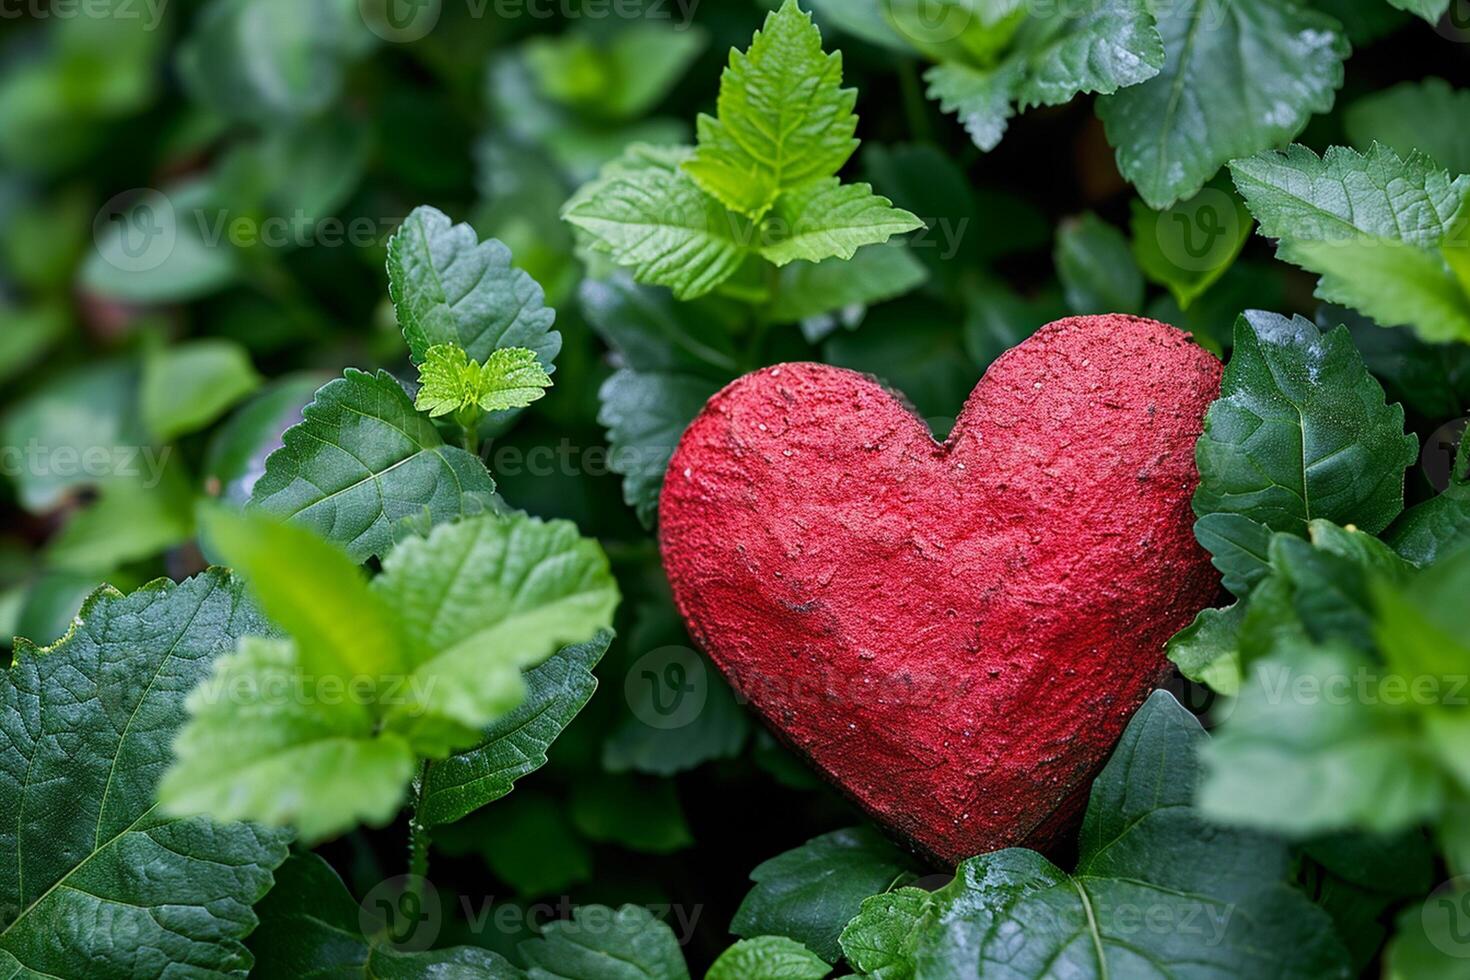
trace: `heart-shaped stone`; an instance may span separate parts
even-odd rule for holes
[[[1219,579],[1192,535],[1193,448],[1220,383],[1221,364],[1172,326],[1112,314],[1049,324],[996,361],[973,391],[946,444],[935,443],[925,423],[871,377],[821,364],[784,364],[746,375],[715,395],[688,429],[671,460],[660,502],[661,548],[677,604],[697,641],[769,726],[880,822],[944,863],[1019,843],[1045,849],[1067,828],[1133,712],[1167,672],[1164,643],[1216,594]]]

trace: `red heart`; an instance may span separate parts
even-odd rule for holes
[[[1219,579],[1192,535],[1193,447],[1220,384],[1221,364],[1174,328],[1149,320],[1110,314],[1053,322],[996,361],[972,393],[947,444],[936,444],[924,423],[871,377],[809,362],[771,367],[740,378],[712,398],[684,435],[669,465],[660,503],[661,549],[677,603],[697,641],[768,724],[875,818],[944,863],[1019,843],[1044,848],[1066,829],[1132,714],[1167,672],[1163,644],[1215,595]]]

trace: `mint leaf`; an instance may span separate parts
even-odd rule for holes
[[[1193,500],[1196,515],[1236,514],[1275,530],[1305,535],[1307,522],[1319,518],[1377,533],[1387,527],[1403,508],[1403,471],[1417,459],[1417,439],[1404,433],[1403,408],[1386,404],[1381,386],[1368,373],[1344,326],[1324,335],[1309,321],[1250,310],[1237,321],[1234,354],[1226,368],[1220,398],[1210,408],[1196,452],[1201,482]]]
[[[929,893],[919,888],[905,887],[863,900],[859,914],[851,919],[841,933],[840,942],[844,957],[853,967],[874,980],[914,980],[913,954],[916,942],[931,906]]]
[[[257,922],[251,907],[272,885],[272,870],[287,856],[285,836],[248,825],[167,818],[154,803],[156,783],[184,714],[183,698],[239,636],[269,630],[229,573],[215,569],[177,585],[163,579],[126,596],[105,587],[88,599],[69,634],[46,650],[17,639],[14,660],[0,682],[0,712],[7,738],[0,771],[0,805],[12,830],[3,839],[0,885],[5,911],[0,923],[0,955],[14,975],[67,977],[84,964],[88,977],[114,978],[190,973],[243,976],[253,963],[242,942]]]
[[[734,210],[759,220],[783,192],[836,174],[857,149],[855,105],[856,90],[842,88],[842,54],[823,52],[821,33],[795,0],[787,0],[778,11],[769,15],[746,53],[733,52],[721,80],[716,118],[701,114],[698,123],[698,147],[683,168],[703,190]]]
[[[1123,234],[1090,211],[1079,217],[1065,220],[1058,228],[1053,258],[1065,290],[1068,304],[1074,314],[1135,313],[1141,311],[1144,295],[1143,279]]]
[[[518,950],[528,965],[528,976],[533,980],[690,980],[677,939],[668,925],[658,920],[645,908],[628,904],[617,910],[592,904],[575,909],[572,919],[548,923],[541,937],[521,944]]]
[[[1165,692],[1156,692],[1132,720],[1110,762],[1094,784],[1082,828],[1077,871],[1068,875],[1035,852],[1009,848],[962,862],[953,882],[931,895],[918,919],[911,958],[917,976],[943,978],[973,977],[999,971],[1015,977],[1039,978],[1063,973],[1088,978],[1149,974],[1196,978],[1264,974],[1302,979],[1346,975],[1346,957],[1326,915],[1286,884],[1291,862],[1284,844],[1247,832],[1210,825],[1190,804],[1199,769],[1195,753],[1207,740],[1197,721]],[[1147,907],[1160,928],[1140,928],[1134,910]]]
[[[880,244],[892,237],[923,227],[923,222],[910,213],[893,207],[889,199],[876,195],[868,184],[841,184],[836,177],[809,183],[782,194],[764,230],[771,240],[760,249],[762,256],[780,267],[797,260],[817,262],[834,257],[849,261],[858,249],[866,245]]]
[[[943,112],[956,112],[977,146],[987,152],[1000,143],[1012,115],[1035,106],[1064,104],[1082,93],[1108,94],[1153,78],[1164,65],[1165,52],[1147,0],[1104,0],[1077,8],[1064,5],[1031,13],[1017,25],[1004,54],[993,65],[982,67],[959,60],[947,60],[926,73],[930,98],[940,100]],[[999,10],[979,11],[980,22],[997,15],[1008,16],[1018,4],[1004,3]],[[977,15],[956,3],[955,18]],[[934,17],[921,11],[912,14],[927,25]],[[972,55],[969,60],[985,66],[990,58]]]
[[[833,258],[817,263],[791,263],[783,268],[768,314],[775,323],[795,323],[831,313],[840,313],[845,321],[850,323],[859,318],[867,307],[904,295],[923,284],[929,276],[926,266],[917,259],[910,248],[899,241],[882,246],[875,245],[859,248],[849,260]]]
[[[218,659],[211,677],[188,697],[189,721],[174,741],[175,762],[160,784],[159,800],[166,813],[207,814],[217,819],[248,819],[275,826],[292,826],[302,840],[311,845],[364,823],[380,827],[396,816],[418,763],[411,745],[396,733],[377,733],[374,713],[364,704],[396,686],[402,675],[357,674],[353,675],[315,674],[298,643],[247,636],[233,653]]]
[[[799,943],[781,936],[763,936],[738,942],[723,952],[712,965],[704,980],[748,980],[759,977],[763,980],[821,980],[832,972],[829,965]]]
[[[419,754],[437,758],[478,743],[483,728],[522,703],[527,693],[520,671],[538,665],[566,644],[584,642],[609,626],[620,596],[601,548],[594,540],[580,537],[574,524],[516,516],[504,519],[484,517],[438,527],[426,538],[410,538],[393,550],[371,588],[376,597],[392,610],[405,638],[406,688],[382,714],[383,730],[404,735]]]
[[[745,260],[754,241],[754,232],[746,220],[728,211],[719,201],[707,194],[679,167],[692,156],[687,148],[663,149],[634,145],[621,158],[605,166],[599,178],[578,191],[563,209],[563,218],[590,236],[592,249],[631,269],[638,282],[669,287],[679,299],[691,299],[708,293],[733,276]]]
[[[518,779],[545,765],[551,744],[586,705],[598,685],[592,670],[604,655],[612,639],[611,631],[603,631],[589,642],[566,647],[524,675],[527,697],[516,710],[485,728],[477,745],[432,763],[425,775],[418,814],[426,826],[450,823],[510,793]]]
[[[1356,100],[1344,112],[1344,124],[1351,141],[1361,151],[1370,153],[1375,143],[1385,145],[1405,159],[1421,153],[1432,159],[1436,165],[1456,174],[1470,173],[1470,132],[1447,121],[1464,118],[1470,111],[1470,90],[1457,89],[1441,78],[1427,78],[1419,82],[1406,82]]]
[[[534,351],[522,348],[503,348],[492,351],[484,364],[469,360],[463,349],[451,344],[431,346],[420,369],[420,388],[415,401],[415,408],[436,417],[472,409],[494,412],[526,407],[543,397],[552,383],[550,376],[542,367]]]
[[[418,923],[404,938],[402,921],[384,921],[381,908],[358,903],[330,865],[316,854],[305,853],[292,856],[278,871],[276,885],[257,908],[261,924],[249,940],[261,976],[297,977],[356,976],[400,980],[422,977],[474,977],[483,980],[523,980],[524,974],[501,956],[484,948],[461,946],[420,952],[410,947],[421,941]],[[395,934],[403,938],[403,949],[393,943]]]
[[[1152,208],[1161,209],[1195,194],[1226,162],[1282,144],[1299,134],[1312,114],[1329,111],[1343,79],[1343,62],[1351,50],[1336,20],[1289,0],[1182,0],[1159,10],[1158,26],[1168,58],[1161,72],[1149,80],[1098,100],[1098,109],[1120,170]]]
[[[1321,159],[1304,147],[1296,146],[1233,162],[1231,173],[1266,236],[1279,239],[1278,257],[1322,276],[1317,289],[1318,297],[1355,308],[1383,324],[1407,323],[1429,342],[1470,338],[1470,303],[1452,268],[1457,256],[1466,247],[1457,230],[1457,217],[1470,193],[1470,175],[1454,178],[1417,153],[1405,159],[1384,146],[1374,146],[1365,155],[1344,147],[1331,147]]]
[[[398,382],[385,371],[375,375],[349,369],[343,378],[328,383],[304,411],[304,420],[284,433],[284,447],[267,459],[266,470],[253,489],[251,506],[308,527],[344,547],[358,561],[385,554],[402,533],[397,527],[403,519],[427,514],[435,523],[484,512],[490,505],[495,485],[482,462],[464,450],[446,445],[432,422],[418,412]]]
[[[415,364],[422,364],[431,346],[453,343],[482,365],[496,349],[513,347],[533,350],[548,374],[561,347],[561,334],[552,329],[556,312],[546,307],[543,290],[528,274],[512,265],[510,250],[496,240],[481,242],[473,229],[430,207],[416,207],[389,242],[388,268],[391,299]]]
[[[246,351],[237,344],[224,340],[213,339],[195,341],[150,352],[145,356],[140,394],[142,420],[157,442],[166,443],[206,427],[259,386],[262,379],[253,366]]]
[[[750,874],[755,885],[743,900],[732,921],[729,931],[746,938],[764,935],[786,936],[802,944],[827,961],[835,963],[842,954],[838,940],[844,926],[859,910],[864,898],[912,880],[917,864],[870,828],[854,827],[822,835],[757,866]]]

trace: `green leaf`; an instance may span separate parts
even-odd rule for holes
[[[1388,934],[1382,922],[1385,912],[1407,899],[1423,895],[1433,884],[1434,853],[1428,838],[1417,829],[1396,835],[1342,834],[1311,841],[1301,848],[1311,863],[1304,874],[1315,901],[1334,918],[1338,934],[1351,954],[1353,975],[1359,975],[1379,953]]]
[[[1250,212],[1234,197],[1210,185],[1187,201],[1182,201],[1161,212],[1155,211],[1140,201],[1133,201],[1131,225],[1133,253],[1143,273],[1149,280],[1167,288],[1182,311],[1187,310],[1229,270],[1250,236],[1252,225]]]
[[[1323,336],[1309,321],[1250,310],[1237,321],[1234,354],[1226,368],[1220,399],[1211,406],[1196,452],[1202,482],[1194,497],[1195,514],[1235,513],[1277,531],[1304,534],[1309,521],[1319,518],[1377,533],[1387,527],[1403,508],[1403,471],[1417,459],[1417,439],[1404,433],[1404,410],[1386,404],[1381,386],[1369,375],[1343,326]]]
[[[246,351],[231,341],[212,339],[171,346],[151,352],[145,357],[140,397],[142,419],[157,442],[166,443],[209,426],[230,408],[259,387],[262,379],[253,366]]]
[[[103,578],[120,566],[147,559],[187,541],[194,533],[194,490],[177,456],[171,465],[164,465],[156,480],[109,480],[99,488],[97,501],[72,516],[46,546],[46,560],[52,567],[90,573]]]
[[[427,206],[414,209],[387,246],[390,294],[414,364],[423,364],[431,347],[448,343],[462,348],[470,359],[484,365],[496,349],[525,348],[534,351],[546,372],[551,373],[562,344],[561,334],[552,329],[556,312],[546,307],[542,288],[523,271],[513,266],[509,249],[496,240],[480,241],[471,226],[453,223],[446,214]]]
[[[379,595],[375,595],[361,569],[342,549],[307,530],[262,515],[240,514],[213,507],[202,510],[202,523],[214,545],[229,565],[245,576],[265,615],[296,643],[302,663],[317,677],[331,676],[347,680],[356,677],[384,678],[401,673],[405,665],[399,624]]]
[[[1226,162],[1282,144],[1299,134],[1312,114],[1329,111],[1344,75],[1343,62],[1351,50],[1336,20],[1291,0],[1182,0],[1159,10],[1158,26],[1167,56],[1162,72],[1147,81],[1099,99],[1097,107],[1120,170],[1152,208],[1161,209],[1194,195]]]
[[[1385,952],[1384,976],[1390,980],[1454,980],[1463,974],[1464,963],[1470,951],[1463,929],[1463,916],[1470,903],[1462,884],[1457,880],[1433,894],[1421,903],[1411,903],[1398,915],[1395,933]]]
[[[483,948],[462,946],[419,952],[422,936],[438,923],[426,914],[422,927],[414,923],[405,935],[403,922],[383,919],[382,909],[392,907],[394,919],[410,913],[407,906],[359,904],[329,864],[315,853],[293,855],[277,872],[277,884],[259,905],[260,924],[248,943],[256,958],[256,972],[265,977],[370,977],[385,980],[413,980],[424,977],[475,978],[482,980],[523,980],[524,974],[501,956]],[[437,915],[439,897],[430,900]],[[403,946],[395,945],[393,936],[399,938]]]
[[[361,823],[380,827],[396,816],[418,763],[408,742],[397,734],[375,732],[376,720],[367,706],[396,687],[402,675],[351,675],[345,679],[314,673],[294,642],[247,636],[234,653],[219,659],[210,678],[188,697],[190,720],[174,741],[175,762],[160,784],[159,800],[166,813],[207,814],[217,819],[248,819],[276,826],[291,826],[308,845],[335,836]]]
[[[682,167],[701,188],[728,207],[758,220],[768,211],[781,193],[836,174],[857,149],[855,105],[856,90],[842,88],[842,53],[823,53],[821,33],[795,0],[786,0],[779,11],[769,15],[746,53],[732,51],[720,85],[716,118],[701,114],[698,123],[698,148]]]
[[[864,899],[912,880],[917,866],[911,857],[901,852],[870,828],[854,827],[819,836],[794,849],[761,863],[750,873],[755,885],[739,906],[729,930],[739,936],[780,935],[801,943],[828,962],[836,962],[842,954],[838,939],[845,925],[857,914]]]
[[[433,835],[434,850],[453,857],[480,856],[497,877],[513,887],[520,896],[529,897],[565,893],[568,888],[592,879],[593,857],[591,846],[575,831],[562,800],[527,788],[493,807],[486,807],[457,822],[438,828]]]
[[[692,375],[636,372],[624,369],[613,374],[600,388],[598,422],[607,429],[611,451],[610,468],[624,477],[623,492],[625,503],[634,508],[645,528],[653,525],[667,465],[683,433],[710,397],[718,391],[722,384]]]
[[[1443,556],[1470,545],[1470,429],[1460,443],[1453,467],[1451,483],[1442,494],[1411,508],[1401,515],[1385,533],[1383,538],[1405,559],[1420,565],[1431,564]]]
[[[630,269],[638,282],[669,287],[679,299],[691,299],[706,294],[734,275],[755,243],[755,233],[746,219],[727,210],[718,200],[705,193],[679,166],[693,153],[686,148],[660,149],[638,145],[630,148],[624,157],[605,166],[598,179],[580,189],[564,207],[563,218],[590,236],[593,250]]]
[[[1387,0],[1395,7],[1413,13],[1431,24],[1437,24],[1447,11],[1452,0]]]
[[[316,373],[302,372],[277,377],[219,427],[210,440],[202,466],[202,483],[206,494],[234,507],[244,507],[249,501],[253,487],[265,470],[268,457],[281,447],[283,434],[287,428],[302,421],[302,412],[327,378]]]
[[[519,515],[503,519],[487,516],[438,527],[426,538],[409,538],[384,559],[383,572],[372,582],[372,592],[392,611],[406,641],[407,685],[383,714],[383,729],[407,738],[418,754],[437,758],[477,744],[485,727],[517,707],[527,695],[520,671],[540,664],[564,645],[585,642],[609,626],[620,596],[601,547],[566,521],[545,522]]]
[[[833,258],[817,263],[791,263],[783,268],[768,314],[774,323],[794,323],[838,311],[848,323],[860,315],[861,309],[904,295],[928,280],[929,272],[906,244],[892,242],[885,246],[862,247],[848,260]]]
[[[892,236],[923,228],[923,222],[910,213],[893,207],[890,200],[874,194],[868,184],[841,184],[836,177],[814,181],[783,193],[762,230],[766,240],[759,253],[779,267],[797,260],[816,262],[835,257],[847,261],[860,247],[887,242]]]
[[[1203,752],[1207,775],[1200,789],[1200,806],[1214,820],[1300,836],[1353,828],[1390,832],[1425,821],[1439,811],[1445,792],[1445,779],[1411,716],[1383,697],[1383,673],[1367,655],[1344,646],[1319,647],[1287,643],[1251,666],[1232,714]]]
[[[1322,158],[1300,145],[1233,162],[1231,169],[1237,186],[1261,225],[1261,234],[1279,239],[1278,257],[1322,276],[1316,294],[1323,299],[1353,307],[1383,324],[1407,323],[1429,342],[1470,338],[1470,302],[1449,264],[1464,246],[1456,231],[1456,217],[1470,193],[1470,175],[1454,178],[1417,153],[1403,159],[1387,147],[1376,145],[1365,154],[1333,146]]]
[[[690,980],[677,939],[668,925],[658,920],[645,908],[628,905],[616,910],[601,905],[578,907],[571,919],[548,923],[541,937],[521,944],[519,950],[529,967],[528,976],[533,980]]]
[[[415,408],[436,417],[471,409],[498,411],[526,407],[543,397],[553,381],[537,359],[535,352],[522,348],[504,348],[493,351],[484,365],[468,359],[464,350],[453,344],[430,347],[420,368],[420,388],[415,401]]]
[[[0,303],[0,315],[5,318],[7,328],[0,336],[0,380],[8,380],[32,366],[72,329],[69,311],[65,305],[53,302],[18,308]]]
[[[864,899],[859,914],[849,921],[839,937],[844,957],[853,967],[874,980],[914,980],[914,948],[931,906],[929,893],[919,888],[906,887]]]
[[[191,33],[178,50],[178,70],[191,97],[232,119],[265,124],[305,119],[326,109],[337,97],[348,60],[364,52],[373,40],[355,4],[332,0],[214,0],[196,17]]]
[[[1296,978],[1347,977],[1346,957],[1325,914],[1285,883],[1291,867],[1286,847],[1272,839],[1207,823],[1190,804],[1198,769],[1196,753],[1206,738],[1197,721],[1165,692],[1157,692],[1133,718],[1110,762],[1094,784],[1082,828],[1077,871],[1068,875],[1035,852],[1011,848],[963,861],[953,882],[929,896],[912,945],[915,974],[927,978],[967,978],[999,972],[1016,977],[1038,978],[1060,975],[1094,978],[1152,975],[1191,978],[1265,975]],[[1137,910],[1146,908],[1149,925],[1141,925]]]
[[[1058,229],[1054,254],[1054,261],[1066,292],[1068,304],[1074,314],[1135,313],[1141,311],[1144,295],[1143,279],[1123,234],[1090,211],[1080,217],[1064,220]]]
[[[1432,159],[1436,165],[1455,174],[1470,174],[1470,133],[1451,122],[1470,114],[1470,90],[1457,89],[1441,78],[1427,78],[1417,82],[1405,82],[1356,100],[1344,112],[1344,124],[1351,142],[1362,152],[1371,152],[1375,143],[1385,145],[1404,158],[1413,157],[1417,151]]]
[[[383,555],[403,533],[398,526],[404,519],[426,514],[436,523],[486,511],[495,487],[482,461],[464,450],[446,445],[431,420],[420,414],[397,381],[386,372],[371,374],[349,369],[343,378],[328,383],[304,411],[304,421],[285,432],[283,448],[270,456],[252,495],[253,506],[312,529],[345,548],[357,561]]]
[[[1174,636],[1167,644],[1167,655],[1185,677],[1206,685],[1220,694],[1232,697],[1238,692],[1241,680],[1241,668],[1237,637],[1245,612],[1245,602],[1239,601],[1227,608],[1202,610],[1191,625]]]
[[[571,817],[578,830],[589,839],[597,842],[618,844],[631,850],[653,854],[667,854],[689,847],[694,842],[672,781],[643,779],[616,775],[583,776],[573,787],[570,805]]]
[[[525,674],[526,698],[515,711],[485,728],[478,745],[433,763],[425,774],[418,813],[426,827],[450,823],[510,793],[516,781],[546,764],[549,747],[588,702],[598,684],[591,671],[605,653],[613,635],[606,630],[589,642],[567,647]]]
[[[1246,597],[1270,571],[1269,549],[1272,533],[1270,528],[1241,514],[1218,512],[1205,514],[1196,521],[1194,532],[1197,540],[1212,556],[1212,562],[1221,573],[1224,586],[1238,597]]]
[[[723,952],[712,965],[705,976],[705,980],[821,980],[832,972],[829,965],[799,943],[780,936],[763,936],[738,942]]]
[[[13,975],[121,978],[183,974],[244,976],[253,962],[242,941],[257,923],[251,908],[272,885],[272,870],[286,857],[286,837],[253,826],[166,818],[154,804],[156,783],[184,714],[184,696],[241,635],[269,631],[227,572],[214,569],[181,584],[160,580],[127,596],[105,588],[88,599],[68,636],[44,650],[20,639],[0,687],[6,744],[0,771],[0,808],[10,829],[3,841],[0,953]]]
[[[667,290],[637,286],[627,275],[617,274],[605,280],[587,279],[580,285],[579,300],[590,325],[617,353],[620,361],[633,371],[695,374],[721,380],[732,378],[740,369],[740,361],[728,330],[700,304],[675,303]]]
[[[939,101],[942,112],[955,113],[977,147],[988,152],[999,144],[1015,111],[1013,107],[1014,93],[1024,73],[1024,65],[1015,61],[1009,61],[993,69],[982,69],[956,62],[943,63],[932,68],[925,75],[928,98]]]

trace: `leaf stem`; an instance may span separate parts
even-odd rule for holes
[[[430,760],[424,760],[411,785],[411,813],[408,827],[409,833],[409,878],[406,885],[406,893],[412,893],[422,900],[423,884],[427,876],[429,861],[430,836],[428,826],[424,823],[420,813],[430,765]]]

